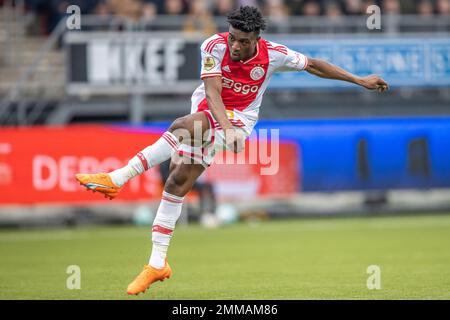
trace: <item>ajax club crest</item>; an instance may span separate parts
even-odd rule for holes
[[[259,66],[257,66],[253,68],[250,73],[250,77],[254,80],[259,80],[264,76],[265,72],[263,68]]]

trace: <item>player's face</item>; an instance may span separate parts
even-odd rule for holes
[[[230,50],[230,55],[232,60],[235,61],[245,60],[251,57],[255,54],[257,42],[259,38],[255,32],[249,32],[249,33],[241,31],[230,26],[229,31],[228,43]]]

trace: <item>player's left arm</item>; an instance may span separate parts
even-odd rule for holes
[[[378,92],[382,92],[388,89],[389,87],[387,82],[377,75],[372,75],[361,77],[355,75],[341,68],[326,61],[320,59],[316,59],[308,57],[307,62],[308,60],[305,70],[310,73],[319,77],[323,78],[346,81],[359,85],[367,89],[372,90],[377,90]]]

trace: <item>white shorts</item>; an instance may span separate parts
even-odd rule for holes
[[[193,106],[191,114],[198,112],[204,112],[208,119],[210,127],[209,134],[202,147],[196,147],[184,144],[180,144],[178,150],[178,154],[192,159],[197,163],[201,164],[205,167],[209,167],[212,163],[217,152],[223,151],[229,149],[226,145],[224,132],[213,116],[210,110],[197,111],[199,110]],[[236,130],[240,131],[246,138],[250,135],[256,122],[255,118],[247,115],[243,112],[235,110],[226,110],[227,117]]]

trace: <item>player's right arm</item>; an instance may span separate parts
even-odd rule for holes
[[[226,49],[226,44],[221,42],[220,38],[211,37],[204,42],[201,47],[202,63],[201,78],[204,82],[206,99],[207,99],[209,109],[224,131],[227,146],[235,152],[239,152],[243,150],[244,143],[244,139],[238,134],[229,120],[226,113],[226,109],[221,96],[222,92],[221,62]]]
[[[223,130],[234,129],[226,114],[226,109],[223,103],[221,95],[222,89],[222,83],[221,76],[216,76],[214,77],[209,77],[203,78],[205,89],[206,98],[208,103],[209,110],[210,110],[214,117],[219,123]]]
[[[217,76],[213,77],[207,77],[203,79],[205,87],[205,91],[209,109],[224,131],[227,146],[236,153],[241,152],[244,148],[245,138],[236,131],[231,123],[228,119],[226,112],[226,109],[223,103],[221,95],[222,87],[222,82],[221,77]]]

